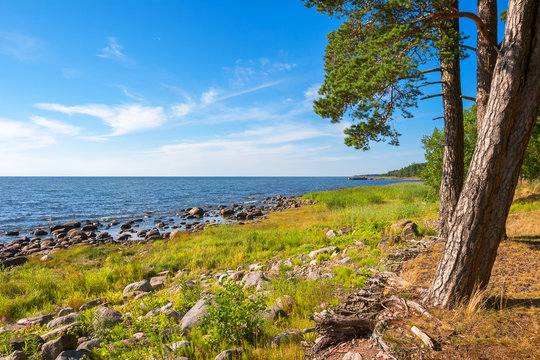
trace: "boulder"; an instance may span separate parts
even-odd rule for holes
[[[81,230],[87,232],[94,231],[98,230],[98,226],[93,224],[85,224],[82,228]]]
[[[123,321],[123,314],[118,311],[111,308],[102,306],[97,309],[96,310],[93,315],[93,323],[94,329],[101,329],[111,327]]]
[[[229,218],[234,216],[235,214],[234,210],[226,208],[220,210],[220,215],[225,218]]]
[[[28,358],[24,351],[18,350],[16,350],[9,355],[1,357],[0,356],[0,360],[28,360]]]
[[[44,325],[46,324],[53,319],[53,315],[41,315],[39,316],[31,317],[18,320],[17,323],[19,325],[31,325],[29,326],[38,325]]]
[[[47,328],[51,329],[59,326],[64,325],[70,324],[78,320],[80,318],[79,317],[78,313],[71,313],[64,316],[59,317],[55,319],[54,319],[47,324]]]
[[[222,352],[215,357],[215,360],[226,360],[238,358],[239,360],[242,356],[243,349],[241,348],[237,348],[235,349],[229,349]]]
[[[299,339],[302,333],[296,330],[291,330],[293,331],[288,331],[278,334],[273,337],[272,336],[271,342],[272,346],[279,346]]]
[[[47,255],[44,255],[39,259],[43,262],[49,261],[53,259],[50,255],[46,254]]]
[[[173,342],[170,346],[170,349],[173,351],[180,350],[184,350],[188,351],[191,346],[191,343],[188,341],[179,341],[174,343]]]
[[[86,351],[91,352],[93,349],[100,348],[102,343],[102,339],[95,338],[80,343],[77,348],[76,350],[79,351]]]
[[[145,279],[134,283],[132,283],[126,286],[123,291],[123,296],[126,297],[130,297],[134,295],[138,292],[147,292],[152,290],[152,287],[151,282]]]
[[[279,320],[277,319],[283,318],[283,319],[287,318],[287,313],[280,307],[276,305],[273,305],[265,311],[263,315],[263,318],[269,320]]]
[[[67,350],[74,350],[77,346],[77,337],[71,334],[63,334],[58,338],[54,340],[49,341],[42,346],[41,353],[41,358],[44,360],[55,360],[62,351]]]
[[[245,289],[252,287],[257,287],[262,283],[268,280],[262,271],[258,271],[257,272],[253,272],[249,273],[245,276],[243,280],[244,288]]]
[[[172,319],[177,323],[179,323],[180,322],[182,318],[182,314],[172,309],[168,309],[164,311],[163,310],[163,314],[168,317]]]
[[[25,345],[26,344],[30,342],[35,342],[39,344],[43,344],[44,342],[45,341],[41,337],[36,334],[29,334],[21,336],[14,338],[8,339],[8,343],[13,351],[20,351],[24,349]]]
[[[69,307],[67,308],[61,309],[58,314],[58,317],[66,316],[67,315],[75,312],[73,308]]]
[[[331,247],[322,248],[317,250],[312,251],[308,254],[311,259],[315,259],[319,254],[332,253],[335,251],[339,251],[339,248],[335,246],[331,246]]]
[[[200,325],[203,317],[207,315],[207,302],[209,299],[214,297],[212,295],[208,295],[198,300],[196,304],[186,313],[180,322],[180,324],[184,333],[189,332],[193,328]]]
[[[0,261],[0,268],[8,268],[26,263],[29,259],[23,256],[19,256],[17,257],[11,257],[4,260]]]
[[[94,299],[82,305],[79,309],[79,311],[83,311],[88,309],[93,308],[101,304],[101,300],[99,299]]]
[[[413,222],[409,220],[404,220],[391,225],[390,232],[391,235],[401,235],[404,240],[411,240],[419,236],[417,225]]]
[[[326,234],[326,237],[330,239],[331,239],[335,238],[338,234],[339,233],[334,230],[328,230]]]
[[[347,352],[342,359],[345,360],[363,360],[363,358],[361,355],[361,354],[354,352]]]
[[[291,314],[293,310],[296,305],[296,303],[293,297],[287,295],[283,295],[283,296],[278,297],[275,302],[275,303],[279,308],[283,309],[284,313]]]
[[[205,211],[205,210],[199,207],[195,207],[190,210],[189,209],[189,214],[195,216],[200,216],[204,215]]]
[[[156,290],[162,289],[167,278],[167,276],[155,276],[157,277],[152,277],[150,280],[150,284],[153,289]]]
[[[169,239],[173,239],[177,236],[176,235],[180,233],[180,230],[173,230],[169,235]]]
[[[60,334],[64,334],[68,332],[73,333],[74,329],[78,328],[83,324],[79,321],[69,324],[63,326],[52,330],[40,336],[45,341],[47,341],[52,338]]]
[[[88,352],[86,351],[72,350],[66,350],[61,352],[55,360],[76,360],[87,359]]]

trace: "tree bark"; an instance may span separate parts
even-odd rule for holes
[[[540,68],[538,64],[540,57],[540,0],[510,0],[505,35],[499,57],[494,70],[490,93],[484,117],[484,123],[478,135],[478,139],[466,180],[453,216],[449,236],[440,262],[431,286],[424,295],[425,301],[435,306],[444,307],[453,307],[458,301],[466,299],[478,288],[484,288],[488,283],[499,244],[504,233],[505,223],[510,207],[527,145],[530,138],[540,103]]]
[[[442,85],[444,122],[444,143],[443,170],[441,182],[439,208],[439,222],[438,237],[447,238],[451,218],[458,200],[463,185],[464,169],[464,140],[463,117],[463,107],[461,95],[460,62],[458,49],[459,41],[459,18],[447,19],[441,30],[442,37],[446,37],[452,39],[441,46],[441,75]],[[454,11],[458,11],[458,0],[448,0],[448,6]]]
[[[477,119],[478,129],[481,128],[489,97],[493,72],[497,58],[497,53],[494,47],[497,43],[497,27],[498,23],[497,0],[478,0],[477,7],[477,12],[479,17],[485,25],[485,30],[483,34],[479,29],[477,32],[477,43],[476,47],[477,65],[477,93],[476,97],[477,113]]]

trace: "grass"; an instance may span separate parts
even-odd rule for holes
[[[160,358],[164,356],[163,346],[179,340],[191,340],[192,346],[186,355],[193,359],[213,359],[222,349],[243,346],[246,359],[302,359],[304,353],[300,340],[315,340],[313,332],[280,347],[269,346],[270,337],[285,331],[305,329],[314,326],[310,318],[315,311],[338,306],[347,294],[363,285],[371,268],[380,268],[386,252],[403,245],[385,243],[385,247],[379,247],[379,241],[387,236],[391,222],[401,219],[410,219],[418,223],[421,234],[433,234],[433,229],[423,225],[423,220],[436,218],[437,204],[427,199],[427,188],[420,184],[397,184],[383,187],[362,187],[310,194],[303,198],[315,200],[318,204],[271,214],[267,219],[242,225],[234,224],[213,226],[200,233],[193,234],[181,233],[174,239],[127,246],[78,247],[62,250],[52,255],[53,261],[42,263],[36,258],[22,266],[0,272],[0,318],[4,316],[9,321],[39,313],[51,313],[65,306],[78,307],[85,301],[99,297],[104,298],[120,311],[131,314],[131,322],[118,324],[114,329],[103,331],[102,337],[108,345],[93,355],[101,359],[130,358],[135,359]],[[436,359],[457,358],[531,359],[540,357],[536,344],[540,343],[540,284],[537,273],[540,263],[540,204],[538,200],[539,184],[528,183],[520,185],[507,224],[508,240],[501,244],[489,288],[476,294],[471,301],[452,311],[429,309],[440,320],[432,321],[412,316],[391,325],[384,336],[400,358],[418,358],[420,350],[423,357]],[[143,317],[149,310],[171,302],[175,311],[186,312],[199,298],[202,290],[216,286],[213,280],[191,287],[187,282],[210,270],[215,274],[229,269],[246,268],[249,264],[261,263],[267,271],[279,260],[288,260],[287,265],[282,264],[264,295],[265,306],[270,306],[281,298],[288,298],[288,317],[262,323],[255,339],[234,341],[218,337],[211,340],[200,328],[187,336],[179,334],[163,337],[160,332],[176,325],[162,314],[152,318]],[[402,298],[413,299],[417,296],[416,288],[429,286],[444,246],[438,244],[405,265],[402,274],[410,287],[401,291]],[[122,301],[121,291],[128,283],[152,276],[163,270],[177,271],[184,268],[192,269],[187,277],[171,278],[167,286],[179,286],[181,290],[174,292],[161,290],[139,300]],[[294,270],[307,269],[310,260],[304,258],[311,250],[336,245],[341,251],[345,249],[349,262],[343,265],[329,254],[319,255],[315,260],[323,271],[334,275],[313,282],[290,276]],[[421,348],[418,338],[397,329],[410,329],[414,324],[442,344],[442,351],[430,352]],[[0,356],[6,353],[5,346],[8,337],[31,332],[45,333],[45,328],[29,327],[15,333],[0,335]],[[120,343],[141,331],[146,333],[148,344],[133,344],[128,349]],[[91,330],[92,309],[82,314],[83,329]],[[349,232],[330,239],[325,234],[330,229],[338,230],[346,227]],[[235,309],[229,306],[232,316],[236,316]],[[244,295],[248,297],[255,291],[251,290]]]

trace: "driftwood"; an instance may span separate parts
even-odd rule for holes
[[[381,328],[384,327],[384,323],[380,320],[375,326],[375,327],[372,334],[372,340],[373,338],[385,354],[391,359],[396,360],[396,359],[392,354],[391,350],[389,346],[384,340],[381,333]]]
[[[312,350],[314,354],[325,348],[337,343],[360,337],[365,336],[373,331],[374,325],[372,321],[368,319],[360,317],[351,317],[339,315],[329,311],[324,311],[320,313],[315,313],[313,318],[316,323],[317,333],[323,337],[317,342]]]
[[[431,349],[434,350],[436,349],[436,345],[434,341],[425,333],[417,327],[412,325],[411,330],[412,332],[421,339],[423,343]]]

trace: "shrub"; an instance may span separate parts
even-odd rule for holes
[[[209,299],[208,313],[203,320],[204,327],[208,336],[207,341],[211,347],[215,349],[224,343],[235,345],[240,345],[244,340],[253,344],[261,333],[262,320],[262,312],[264,308],[264,300],[260,297],[247,297],[240,286],[232,282],[226,282],[216,295],[214,299]]]

